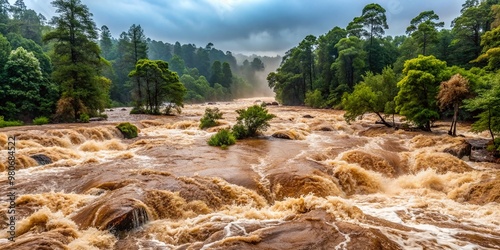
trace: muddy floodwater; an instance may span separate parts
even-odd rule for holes
[[[209,105],[187,105],[179,116],[129,116],[130,108],[108,111],[109,120],[84,124],[61,124],[0,129],[0,216],[4,222],[0,229],[0,249],[126,249],[484,249],[500,249],[500,164],[484,161],[482,145],[489,136],[469,132],[468,124],[458,126],[459,138],[446,135],[449,123],[437,123],[432,133],[389,129],[375,123],[376,117],[367,115],[361,120],[348,124],[343,120],[343,111],[310,109],[303,107],[267,106],[269,112],[276,115],[267,131],[259,138],[243,140],[225,150],[207,145],[207,139],[217,131],[235,124],[237,115],[235,110],[253,105],[257,99],[246,99]],[[206,107],[217,107],[225,114],[219,126],[203,131],[197,127]],[[14,186],[8,185],[8,136],[16,136],[16,168]],[[140,128],[139,138],[125,139],[115,127],[121,121],[129,121]],[[9,193],[15,190],[15,242],[9,241]]]

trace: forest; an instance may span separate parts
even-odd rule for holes
[[[232,52],[217,50],[211,42],[202,48],[192,44],[171,44],[146,38],[144,29],[138,24],[133,24],[117,38],[112,37],[111,32],[107,26],[97,27],[88,8],[78,0],[57,0],[50,2],[57,10],[58,15],[49,20],[27,7],[23,0],[16,0],[12,6],[8,0],[0,0],[0,117],[3,125],[15,125],[37,121],[65,122],[88,121],[89,117],[102,116],[105,108],[123,106],[134,106],[134,113],[164,114],[163,103],[169,103],[178,110],[186,103],[225,101],[237,98],[268,94],[269,90],[265,81],[265,63],[278,65],[281,57],[266,57],[254,56],[246,58],[239,65]],[[169,107],[168,112],[175,110]]]
[[[446,29],[436,13],[431,10],[425,11],[414,17],[407,25],[406,34],[394,37],[385,35],[385,31],[389,28],[385,9],[378,4],[368,4],[345,28],[335,27],[319,37],[308,35],[295,47],[287,51],[278,70],[269,74],[267,79],[276,94],[276,100],[285,105],[304,105],[316,108],[336,108],[345,110],[345,119],[349,122],[366,113],[375,113],[379,118],[381,123],[389,127],[398,126],[390,119],[396,114],[403,116],[413,125],[425,131],[431,131],[432,123],[439,119],[451,119],[449,134],[455,136],[457,120],[473,121],[473,131],[488,131],[494,143],[490,146],[500,150],[500,139],[496,137],[500,131],[500,1],[490,0],[466,0],[461,9],[461,15],[454,19],[450,29]]]
[[[200,48],[193,44],[167,43],[150,39],[140,24],[133,24],[115,39],[107,26],[97,27],[88,8],[78,0],[55,0],[51,2],[58,15],[48,20],[42,15],[28,8],[22,0],[17,0],[11,5],[8,0],[0,0],[0,122],[2,126],[29,123],[88,121],[89,117],[106,116],[102,113],[106,107],[133,106],[135,113],[164,114],[181,109],[184,103],[227,101],[238,98],[267,94],[268,88],[258,83],[267,65],[281,61],[278,70],[267,75],[267,83],[282,105],[304,105],[316,108],[329,108],[344,109],[346,121],[351,121],[366,113],[375,113],[380,119],[380,123],[390,127],[398,125],[390,118],[397,114],[405,117],[413,125],[429,132],[437,119],[451,119],[450,135],[456,135],[457,120],[471,120],[475,131],[488,131],[494,142],[494,148],[500,148],[500,140],[495,138],[500,130],[500,0],[465,0],[461,12],[448,29],[433,10],[425,11],[412,18],[407,25],[406,33],[394,37],[384,35],[391,25],[387,22],[386,11],[381,5],[374,3],[366,5],[346,27],[335,27],[319,37],[308,35],[296,46],[287,51],[283,57],[249,57],[239,65],[233,52],[218,50],[211,42]]]

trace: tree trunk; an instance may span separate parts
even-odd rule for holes
[[[431,125],[430,121],[427,121],[424,127],[424,131],[432,132],[431,131]]]
[[[452,136],[456,136],[456,129],[458,117],[459,105],[458,101],[457,103],[456,101],[454,104],[454,114],[452,122],[453,129],[452,134]]]
[[[490,133],[491,137],[493,141],[493,145],[496,146],[498,145],[495,145],[495,139],[494,134],[491,127],[491,122],[492,118],[491,109],[488,109],[488,129]]]
[[[382,124],[383,124],[387,127],[392,128],[393,126],[385,121],[385,119],[379,114],[381,113],[376,112],[375,113],[381,120]]]

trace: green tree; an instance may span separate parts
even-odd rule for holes
[[[140,59],[136,65],[135,69],[130,72],[129,76],[133,78],[138,83],[134,91],[134,96],[136,103],[144,104],[145,107],[144,112],[152,114],[160,114],[160,108],[164,102],[168,102],[179,107],[183,107],[183,98],[186,92],[185,87],[180,83],[178,75],[168,69],[168,63],[160,60],[156,60]],[[136,106],[136,111],[142,111],[143,106]],[[143,93],[140,95],[137,93]]]
[[[396,75],[391,68],[385,68],[382,74],[375,75],[369,71],[363,78],[363,81],[356,85],[352,93],[345,93],[342,99],[342,105],[346,112],[344,115],[345,120],[349,122],[366,113],[375,113],[383,124],[388,127],[392,127],[394,124],[389,124],[385,119],[383,113],[388,114],[395,114],[395,108],[394,99],[398,92]]]
[[[0,34],[0,76],[1,76],[1,72],[3,71],[4,65],[5,65],[7,61],[12,48],[10,42],[4,36]],[[5,78],[3,77],[1,77],[0,78],[3,79]]]
[[[305,105],[314,108],[322,108],[325,103],[324,99],[323,99],[321,91],[318,89],[313,90],[315,91],[309,91],[306,93],[306,97],[304,101]]]
[[[276,116],[268,113],[268,110],[263,107],[259,105],[255,105],[244,109],[240,109],[236,110],[239,116],[237,118],[237,122],[233,129],[233,133],[237,139],[240,139],[248,137],[255,137],[259,133],[266,130],[270,126],[268,122]]]
[[[341,39],[346,37],[347,33],[343,28],[335,27],[327,33],[325,35],[321,35],[318,39],[318,47],[317,51],[318,57],[318,64],[317,68],[319,72],[318,73],[320,80],[320,86],[318,86],[325,97],[329,97],[332,90],[338,86],[338,83],[335,78],[335,73],[331,66],[332,64],[339,55],[337,48],[335,46]]]
[[[299,57],[301,64],[301,69],[303,77],[303,82],[304,98],[305,100],[305,94],[308,90],[312,91],[314,88],[313,83],[314,85],[315,73],[315,60],[314,49],[317,43],[316,37],[312,35],[308,35],[300,42],[297,48],[299,53]]]
[[[22,47],[28,51],[33,53],[34,55],[40,63],[41,70],[45,78],[50,78],[53,69],[52,64],[50,57],[46,54],[41,46],[33,41],[34,40],[27,39],[18,34],[12,33],[8,33],[7,37],[13,49],[17,48]]]
[[[212,108],[214,109],[208,108],[206,108],[205,111],[204,115],[200,120],[200,126],[199,124],[200,129],[203,129],[213,127],[218,125],[217,119],[222,119],[223,114],[220,112],[218,108]]]
[[[399,56],[394,64],[394,71],[400,73],[403,71],[404,67],[404,63],[408,60],[415,58],[418,56],[418,50],[416,49],[418,45],[414,38],[410,36],[410,37],[405,36],[401,36],[397,39],[400,39],[401,41],[397,48]]]
[[[268,74],[267,79],[269,86],[276,94],[276,99],[280,102],[285,105],[299,105],[303,103],[305,95],[306,90],[303,88],[304,84],[303,83],[304,81],[300,66],[300,60],[297,55],[296,48],[292,48],[291,50],[287,51],[283,59],[281,66],[277,70],[277,72],[272,72]]]
[[[56,113],[59,119],[76,121],[80,115],[86,113],[94,116],[98,111],[103,110],[105,105],[108,100],[109,80],[100,76],[103,61],[99,55],[100,51],[99,47],[96,42],[98,35],[95,23],[92,19],[92,15],[86,6],[82,4],[80,0],[56,0],[51,3],[60,15],[52,18],[51,23],[55,28],[44,36],[44,41],[57,41],[54,45],[53,61],[54,65],[53,79],[55,83],[59,84],[62,95],[58,103],[58,107]]]
[[[211,71],[210,82],[211,86],[214,86],[216,82],[220,84],[222,82],[223,74],[222,69],[222,65],[220,61],[216,61],[212,64]]]
[[[485,33],[482,37],[481,43],[482,47],[482,54],[472,62],[480,63],[484,65],[487,70],[494,71],[500,68],[500,26],[494,29]]]
[[[140,27],[142,26],[134,24],[129,28],[128,35],[129,39],[131,44],[130,43],[131,48],[132,56],[134,64],[135,64],[141,59],[148,59],[147,54],[148,48],[145,35],[144,34],[144,30]]]
[[[373,3],[366,5],[363,9],[361,19],[361,23],[365,28],[361,31],[362,35],[369,41],[367,45],[367,55],[368,69],[373,72],[380,72],[382,69],[377,61],[379,57],[375,54],[380,50],[376,50],[379,46],[377,38],[381,38],[385,33],[385,29],[388,29],[387,19],[385,14],[386,10],[378,4]]]
[[[465,98],[467,98],[470,93],[468,80],[463,77],[459,74],[455,74],[447,81],[443,81],[440,86],[439,92],[437,98],[441,109],[443,109],[450,105],[453,106],[454,113],[451,125],[448,134],[456,137],[456,124],[457,126],[459,108]]]
[[[230,89],[230,88],[232,84],[233,75],[229,64],[228,62],[224,62],[222,65],[222,78],[220,82],[220,84],[224,87],[228,89]]]
[[[14,19],[18,19],[18,20],[23,18],[23,15],[27,8],[23,0],[16,0],[14,4],[11,7],[11,11]]]
[[[147,58],[147,47],[146,38],[143,30],[140,25],[133,24],[129,29],[128,33],[128,37],[130,42],[130,49],[132,54],[132,58],[133,66],[137,64],[139,60]],[[141,81],[137,81],[135,84],[136,93],[138,96],[137,100],[143,101]],[[137,103],[136,105],[137,107],[142,106],[142,103]]]
[[[135,63],[132,55],[130,52],[130,40],[126,32],[122,32],[118,40],[116,47],[116,56],[117,56],[112,65],[114,71],[116,75],[116,81],[114,81],[111,90],[111,99],[120,103],[128,104],[131,99],[130,93],[131,89],[131,85],[129,81],[128,73],[134,68]]]
[[[418,58],[412,59],[405,62],[405,67],[403,71],[404,78],[398,82],[399,92],[395,99],[396,103],[396,111],[426,131],[431,131],[431,121],[439,118],[439,114],[437,110],[437,104],[436,97],[438,93],[439,84],[444,78],[443,73],[446,67],[446,63],[437,59],[433,56],[427,56],[419,55]]]
[[[8,1],[9,0],[0,0],[0,33],[4,35],[7,34],[7,25],[9,21],[9,15],[10,5]]]
[[[359,38],[352,36],[350,37],[341,39],[335,46],[339,52],[339,57],[336,61],[332,66],[335,67],[336,72],[339,83],[340,83],[337,91],[342,91],[347,90],[352,91],[356,83],[359,82],[361,75],[364,71],[365,67],[365,63],[366,53],[362,47],[363,42]]]
[[[423,11],[416,17],[411,20],[410,24],[407,28],[406,33],[412,36],[418,43],[422,50],[422,55],[427,55],[428,49],[429,46],[437,41],[437,36],[438,32],[436,28],[444,26],[444,22],[436,22],[439,20],[439,16],[432,11]]]
[[[107,60],[111,60],[114,59],[113,52],[113,44],[111,32],[107,26],[103,25],[101,28],[100,41],[100,47],[102,51],[103,57],[107,59]]]
[[[0,112],[8,119],[13,119],[26,121],[30,121],[34,118],[40,116],[47,116],[53,113],[54,104],[57,99],[57,92],[55,87],[43,77],[39,62],[34,55],[23,48],[19,47],[11,52],[6,63],[5,68],[6,83],[1,88],[0,93],[4,93],[0,102]]]
[[[484,89],[480,91],[477,97],[473,99],[465,100],[465,108],[471,111],[477,111],[482,112],[477,116],[478,120],[472,125],[472,130],[476,132],[481,132],[487,130],[490,134],[496,150],[500,152],[500,143],[496,137],[500,132],[500,76],[496,74],[488,89]]]
[[[196,63],[196,67],[199,71],[200,74],[206,77],[210,77],[210,57],[209,53],[211,50],[213,45],[214,44],[211,43],[207,44],[206,48],[199,48],[196,53],[197,58]]]
[[[350,36],[354,36],[359,38],[363,36],[363,19],[360,17],[356,17],[352,19],[354,20],[350,22],[346,28],[347,34]]]
[[[489,30],[488,24],[491,22],[492,17],[490,14],[490,6],[486,1],[472,0],[467,0],[462,6],[461,15],[452,21],[453,32],[455,35],[454,45],[459,53],[457,53],[459,57],[461,65],[465,65],[480,55],[481,51],[481,37],[485,31]]]

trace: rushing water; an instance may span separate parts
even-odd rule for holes
[[[438,124],[433,133],[410,132],[385,128],[375,124],[376,118],[368,115],[360,121],[346,124],[340,111],[289,107],[268,106],[269,111],[277,116],[262,137],[240,141],[226,150],[208,146],[206,140],[219,129],[231,126],[236,120],[236,109],[251,106],[256,99],[214,104],[225,114],[220,126],[205,131],[197,128],[206,105],[188,105],[178,117],[129,116],[127,111],[118,109],[109,113],[109,121],[80,125],[53,125],[0,129],[0,162],[1,218],[8,223],[7,204],[8,183],[5,171],[8,153],[6,149],[7,137],[16,135],[16,235],[15,242],[8,241],[7,226],[2,224],[0,249],[32,249],[38,247],[45,249],[500,249],[500,164],[469,161],[469,155],[459,159],[445,151],[463,147],[468,139],[487,136],[467,133],[468,126],[458,127],[464,137],[453,138],[446,135],[447,124]],[[114,126],[121,121],[130,121],[140,128],[139,138],[125,139]],[[41,166],[32,155],[47,156],[52,163]],[[293,140],[270,137],[273,133]]]

